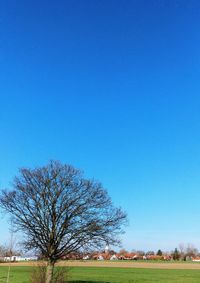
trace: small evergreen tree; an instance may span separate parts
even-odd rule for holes
[[[174,252],[172,254],[173,259],[175,260],[179,260],[180,258],[180,254],[177,248],[175,248]]]
[[[162,256],[162,251],[160,249],[158,250],[156,255],[161,256]]]

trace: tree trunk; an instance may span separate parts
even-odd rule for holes
[[[46,275],[46,282],[44,283],[52,283],[53,279],[54,266],[55,264],[54,263],[49,261],[47,266]]]

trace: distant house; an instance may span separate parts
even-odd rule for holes
[[[72,253],[74,252],[70,253],[61,257],[62,260],[79,260],[83,259],[83,255],[79,253],[74,253],[76,252]]]
[[[9,257],[3,257],[2,259],[6,262],[11,262],[26,261],[34,261],[38,259],[36,256],[28,256],[30,257],[26,256],[13,256]]]
[[[130,252],[132,253],[125,253],[121,254],[121,253],[116,254],[117,258],[120,260],[135,260],[142,259],[142,256],[141,256],[136,253]]]
[[[172,260],[172,256],[168,255],[164,255],[163,258],[164,260],[168,261]]]
[[[83,255],[83,260],[89,260],[91,257],[89,255],[85,255],[84,257]]]
[[[196,257],[192,258],[192,261],[195,262],[200,262],[200,257]]]
[[[119,260],[125,260],[126,259],[124,255],[122,254],[118,254],[116,255]]]
[[[97,258],[97,260],[101,260],[99,261],[104,260],[104,257],[101,255],[99,255]]]
[[[118,258],[116,254],[115,254],[111,256],[110,259],[111,260],[118,260]]]
[[[114,255],[112,255],[108,253],[102,252],[104,253],[100,253],[93,255],[92,259],[97,260],[110,260],[110,258]]]

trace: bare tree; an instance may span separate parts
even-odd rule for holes
[[[107,242],[111,245],[115,245],[119,243],[119,235],[123,232],[122,228],[126,221],[126,214],[119,208],[114,207],[111,200],[106,191],[99,182],[85,179],[80,171],[68,165],[64,165],[59,162],[52,161],[46,166],[33,169],[21,169],[18,176],[14,180],[12,190],[3,190],[0,195],[0,207],[6,212],[11,214],[15,226],[24,233],[25,237],[24,243],[27,249],[37,249],[48,261],[48,265],[46,277],[46,283],[52,282],[54,267],[55,263],[63,256],[72,252],[88,247],[97,247],[102,248]]]
[[[198,254],[198,250],[193,244],[189,243],[188,242],[186,249],[186,255],[190,257],[194,257]]]
[[[179,246],[180,253],[181,259],[184,259],[185,257],[185,244],[184,243],[180,243]]]
[[[146,254],[147,255],[155,255],[155,252],[150,250],[151,251],[147,251]]]
[[[180,254],[182,259],[187,260],[187,258],[189,258],[197,256],[199,252],[198,250],[193,244],[189,243],[187,245],[183,243],[179,244],[179,246]]]
[[[6,256],[7,254],[7,249],[5,245],[0,245],[0,257],[2,257],[2,258]]]

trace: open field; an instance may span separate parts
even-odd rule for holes
[[[137,268],[158,269],[195,269],[200,270],[200,263],[190,262],[171,262],[157,261],[159,262],[153,261],[103,261],[66,261],[68,262],[63,261],[59,263],[59,266],[81,267],[104,267],[131,268]]]
[[[121,268],[138,268],[157,269],[191,269],[200,270],[200,262],[182,262],[184,261],[177,262],[171,261],[167,262],[161,261],[93,261],[81,261],[76,260],[78,261],[61,261],[57,264],[58,266],[79,267],[110,267],[116,268],[114,267]],[[37,262],[17,262],[10,265],[15,266],[36,266],[41,263]],[[9,265],[9,263],[0,263],[0,267],[4,265],[4,267]]]
[[[70,273],[69,282],[78,283],[94,282],[99,283],[144,283],[152,282],[171,283],[195,283],[200,282],[200,264],[186,263],[168,263],[167,268],[165,263],[145,263],[139,262],[135,263],[129,262],[122,262],[120,267],[118,267],[119,263],[115,262],[86,262],[85,266],[73,266],[76,262],[68,262]],[[17,263],[11,265],[11,270],[10,283],[29,283],[29,279],[31,275],[34,271],[34,264],[31,266],[26,263],[26,266],[21,266]],[[5,264],[0,266],[0,283],[6,283],[6,277],[8,268]],[[85,264],[85,262],[78,262],[78,265]],[[107,263],[107,267],[103,266]],[[89,264],[94,265],[92,266],[88,266]],[[177,266],[180,269],[176,269]],[[191,268],[193,266],[196,268]],[[145,266],[146,268],[142,267]]]

